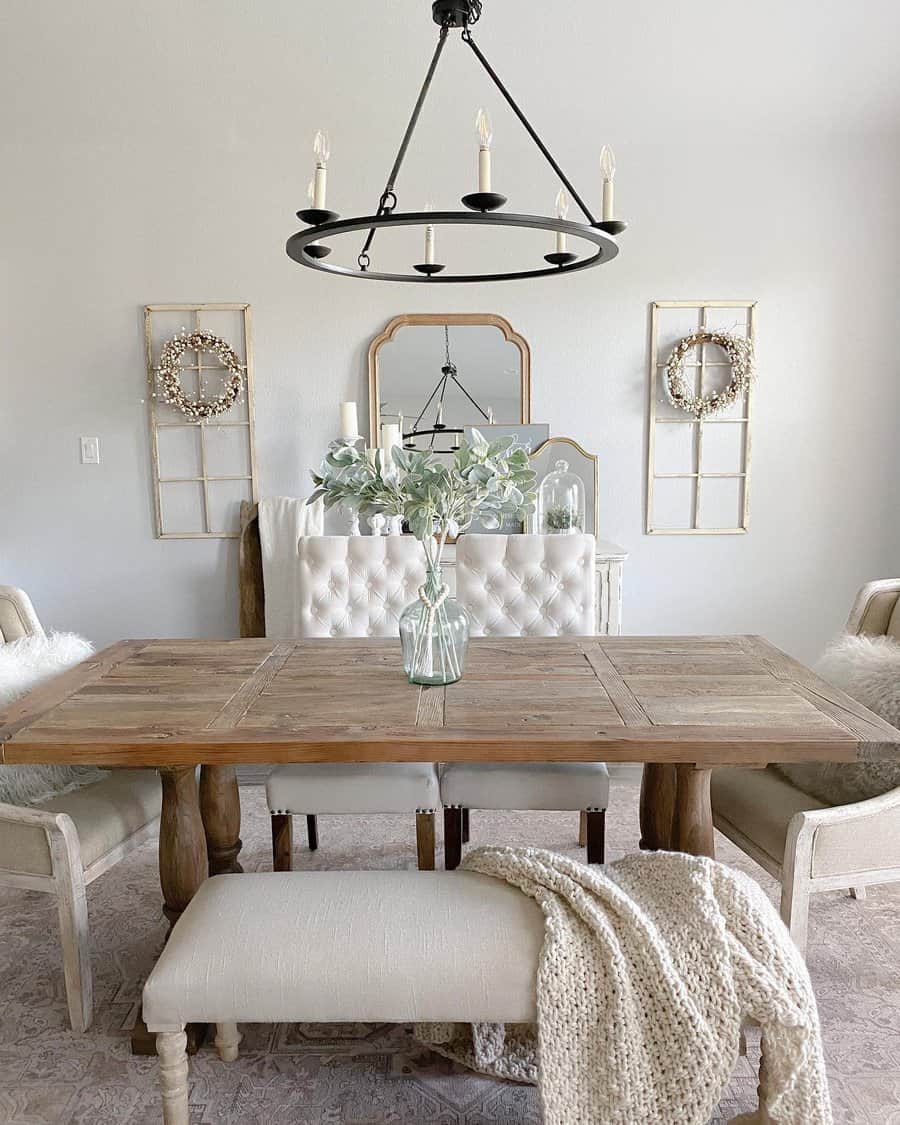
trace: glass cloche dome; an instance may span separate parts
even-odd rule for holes
[[[580,477],[569,471],[568,461],[560,460],[555,463],[553,471],[546,475],[540,485],[537,508],[539,532],[543,534],[571,534],[583,532],[585,523],[585,487]]]

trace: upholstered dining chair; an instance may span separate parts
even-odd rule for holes
[[[116,770],[104,779],[29,807],[0,803],[0,886],[52,893],[57,899],[67,1003],[72,1030],[82,1033],[90,1026],[93,1013],[89,918],[84,888],[156,833],[161,809],[161,786],[156,770]],[[29,636],[46,635],[26,593],[13,587],[0,586],[0,645]]]
[[[456,545],[457,598],[469,614],[472,636],[534,636],[589,635],[595,632],[596,611],[595,538],[591,535],[467,535],[461,536]],[[462,843],[468,839],[468,815],[470,809],[580,811],[586,823],[587,862],[603,863],[605,847],[605,816],[609,794],[609,775],[605,763],[573,762],[493,764],[460,762],[444,764],[441,775],[441,797],[444,808],[445,866],[450,870],[460,863]]]
[[[424,554],[418,541],[410,536],[310,536],[299,539],[300,632],[303,637],[397,637],[402,610],[415,599],[427,573]],[[420,869],[434,868],[434,816],[440,802],[437,766],[432,763],[327,763],[323,764],[294,764],[276,768],[267,779],[267,796],[271,819],[274,869],[281,871],[292,870],[293,815],[306,815],[309,849],[318,848],[318,814],[415,814],[418,861]]]
[[[850,888],[855,897],[862,898],[868,885],[900,881],[900,787],[869,799],[843,805],[830,805],[799,789],[773,767],[764,769],[724,768],[713,771],[711,789],[714,826],[781,883],[781,915],[801,952],[805,951],[808,935],[809,902],[811,893]],[[850,635],[889,636],[900,642],[900,578],[871,582],[860,590],[845,628]]]

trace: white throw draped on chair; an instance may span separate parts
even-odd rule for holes
[[[259,504],[259,524],[265,596],[266,636],[282,639],[293,639],[303,636],[300,624],[300,561],[298,555],[298,540],[304,536],[322,534],[324,522],[324,507],[321,499],[310,505],[302,498],[275,497],[261,500]]]

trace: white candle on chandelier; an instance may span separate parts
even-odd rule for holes
[[[313,148],[316,161],[313,192],[313,205],[315,209],[324,210],[326,206],[327,176],[327,162],[330,156],[330,140],[327,131],[319,130],[315,135]]]
[[[353,440],[359,436],[357,409],[357,404],[354,400],[349,402],[344,402],[340,404],[340,435],[343,440]]]
[[[428,223],[425,228],[425,264],[432,265],[435,263],[435,230],[432,224]],[[425,212],[430,214],[434,209],[433,203],[429,200],[424,207]]]
[[[561,188],[557,195],[555,203],[557,217],[561,220],[565,220],[568,215],[570,204],[570,200],[565,188]],[[556,253],[567,253],[567,235],[563,232],[556,232]]]
[[[439,426],[443,424],[443,401],[441,400],[438,405],[438,409],[436,419],[436,426]]]
[[[487,420],[489,425],[494,426],[494,412],[492,407],[488,407],[488,418]]]
[[[602,215],[603,222],[614,219],[614,180],[616,169],[616,164],[613,151],[609,145],[604,144],[601,153],[601,168],[603,176]]]
[[[491,148],[492,136],[492,124],[489,116],[484,108],[480,108],[476,118],[476,128],[479,138],[478,189],[479,193],[490,193],[492,189]]]

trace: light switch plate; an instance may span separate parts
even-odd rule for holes
[[[81,437],[80,441],[81,463],[87,465],[99,465],[100,461],[99,437]]]

